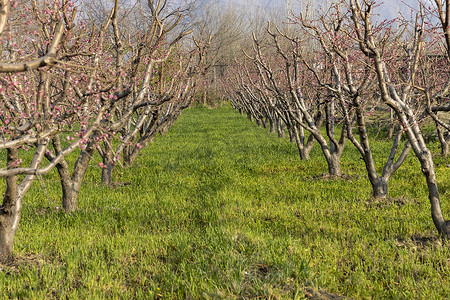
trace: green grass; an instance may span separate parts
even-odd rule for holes
[[[93,160],[80,195],[80,211],[66,216],[59,208],[60,193],[55,172],[37,182],[26,196],[21,223],[15,242],[16,263],[0,270],[0,297],[5,298],[116,298],[213,299],[304,298],[307,286],[352,298],[442,299],[450,295],[450,254],[448,242],[439,239],[432,223],[425,183],[416,159],[412,155],[390,181],[390,199],[383,203],[370,201],[371,188],[364,173],[364,166],[355,148],[349,144],[344,153],[342,167],[347,179],[329,180],[320,177],[327,170],[325,161],[317,147],[313,149],[310,161],[300,161],[295,146],[286,139],[281,140],[226,107],[218,110],[192,109],[185,112],[165,136],[157,138],[142,154],[135,166],[116,172],[116,188],[110,189],[99,184],[100,169]],[[436,157],[437,171],[444,213],[450,218],[450,169],[446,167],[448,159]],[[379,168],[389,152],[389,143],[374,142],[375,156],[379,158]]]

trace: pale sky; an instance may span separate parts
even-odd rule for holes
[[[334,2],[331,0],[217,0],[215,1],[230,4],[243,9],[251,9],[256,7],[261,8],[274,9],[281,9],[285,10],[289,5],[293,11],[297,11],[304,5],[308,3],[312,4],[314,7],[318,7],[319,5],[323,5],[328,2],[329,3]],[[408,6],[414,7],[418,6],[418,0],[386,0],[377,2],[382,3],[381,7],[375,9],[375,13],[379,13],[387,18],[391,18],[395,16],[399,10],[401,12],[407,17],[409,16],[411,10]],[[424,0],[425,3],[431,0]]]

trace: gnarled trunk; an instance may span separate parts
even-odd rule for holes
[[[355,139],[351,131],[351,127],[348,127],[348,134],[352,142],[356,147],[360,153],[365,164],[369,180],[372,187],[372,196],[375,198],[386,198],[388,194],[388,183],[390,178],[402,164],[406,158],[411,148],[411,144],[407,142],[399,157],[395,160],[401,138],[402,132],[400,127],[394,140],[389,157],[384,166],[383,171],[381,176],[378,176],[375,166],[375,162],[373,158],[371,148],[370,149],[369,137],[366,128],[366,123],[363,108],[358,96],[353,99],[356,110],[356,113],[360,143]]]
[[[124,166],[130,166],[133,164],[132,159],[132,149],[131,144],[128,144],[124,146],[123,149],[122,154],[123,152],[123,162]]]
[[[280,118],[278,119],[277,120],[277,128],[278,136],[279,138],[283,138],[285,133],[285,128],[283,127],[285,127],[283,122]]]
[[[101,179],[103,184],[107,186],[110,186],[112,183],[112,172],[114,168],[113,162],[111,161],[107,161],[109,162],[105,163],[104,162],[105,166],[102,170],[102,174]]]
[[[447,138],[445,136],[443,132],[443,131],[439,125],[437,125],[437,129],[438,137],[440,142],[441,148],[441,154],[444,156],[448,156],[450,152],[449,147],[450,137]],[[449,135],[450,136],[450,132]]]
[[[134,152],[130,146],[129,145],[127,150],[126,152],[124,148],[123,155],[123,162],[124,166],[129,166],[133,165],[137,156],[137,154],[134,154]]]
[[[378,199],[382,199],[387,197],[388,193],[388,180],[382,177],[379,177],[372,180],[370,180],[372,187],[372,194],[374,198]]]
[[[422,169],[422,173],[424,174],[428,188],[429,194],[428,196],[431,204],[431,213],[433,222],[437,229],[440,234],[446,238],[450,238],[450,221],[445,220],[441,209],[440,200],[436,178],[434,169],[435,169],[430,150],[427,148],[420,153],[419,156],[417,152],[416,155],[420,162]]]
[[[109,187],[112,183],[112,174],[114,167],[114,160],[113,162],[114,155],[112,147],[112,138],[109,138],[109,140],[104,141],[104,149],[102,154],[102,158],[103,164],[101,178],[103,184]]]
[[[14,238],[18,228],[22,206],[22,201],[24,193],[20,191],[18,183],[18,176],[14,175],[5,178],[6,184],[6,188],[4,194],[2,206],[0,208],[0,262],[6,262],[12,259],[12,254]],[[18,158],[18,148],[7,148],[7,168],[10,169],[14,168],[14,164]],[[27,190],[31,184],[30,182],[23,188]],[[33,178],[27,178],[31,181]]]
[[[14,239],[18,226],[14,225],[19,223],[20,219],[20,210],[15,209],[15,205],[11,205],[9,209],[3,206],[0,210],[0,262],[6,262],[12,259],[12,254]],[[13,197],[7,200],[8,202],[10,201],[13,203],[17,202]],[[3,205],[7,204],[6,203],[4,198]]]
[[[57,170],[61,180],[62,198],[62,205],[66,213],[67,212],[72,212],[78,210],[78,201],[79,191],[90,161],[95,150],[93,143],[91,142],[87,144],[86,149],[82,151],[75,163],[73,173],[74,174],[70,175],[69,165],[64,158],[56,165]],[[52,140],[56,154],[60,153],[62,150],[60,139],[56,135]],[[52,155],[48,153],[44,154],[50,162],[53,158]]]
[[[392,138],[395,130],[395,122],[393,109],[390,108],[390,113],[388,129],[387,137],[388,139]]]
[[[88,148],[87,152],[83,152],[78,159],[75,164],[74,171],[72,176],[70,176],[68,167],[67,162],[63,161],[64,167],[59,164],[57,168],[61,178],[62,196],[62,204],[65,212],[72,212],[78,210],[78,202],[79,192],[86,172],[91,158],[94,151]]]
[[[66,212],[72,212],[77,210],[78,208],[78,202],[79,190],[80,186],[71,180],[68,182],[62,182],[62,189],[63,193],[62,200],[62,204],[65,211]]]
[[[309,154],[312,149],[315,140],[313,134],[312,136],[311,134],[306,143],[306,145],[304,145],[304,141],[305,137],[304,138],[303,128],[300,128],[302,132],[299,132],[299,128],[295,125],[293,126],[292,127],[292,134],[297,145],[300,157],[303,160],[309,160],[310,158]]]
[[[335,176],[340,176],[342,175],[340,161],[340,156],[336,155],[331,155],[328,159],[327,157],[328,169],[329,175],[334,177]]]
[[[18,185],[18,176],[14,175],[5,177],[6,187],[4,194],[2,206],[0,206],[0,262],[5,262],[11,259],[14,240],[19,224],[22,206],[23,197],[29,189],[34,181],[35,175],[31,174],[24,177]],[[34,155],[29,167],[33,169],[38,168],[44,156],[45,151],[47,150],[48,142],[44,139],[38,144]],[[14,169],[18,158],[18,148],[7,148],[7,169]]]
[[[21,201],[22,201],[20,194],[18,192],[18,186],[17,184],[18,176],[13,176],[5,177],[6,184],[6,188],[3,199],[3,203],[0,209],[0,262],[6,262],[12,258],[12,254],[14,238],[19,224],[22,205]],[[18,149],[14,148],[7,149],[7,158],[8,170],[12,165],[18,158]]]
[[[78,198],[79,186],[72,180],[68,169],[68,165],[65,160],[56,166],[61,179],[62,197],[62,206],[66,212],[72,212],[77,210],[78,204]]]
[[[202,105],[205,107],[207,107],[207,90],[205,89],[202,94]]]
[[[276,120],[273,118],[271,118],[269,119],[270,133],[272,133],[272,134],[276,132]]]

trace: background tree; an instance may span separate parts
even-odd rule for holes
[[[390,78],[392,72],[389,68],[388,60],[389,56],[383,51],[383,40],[375,29],[372,23],[372,15],[373,3],[368,1],[361,2],[354,0],[350,0],[351,15],[360,51],[370,58],[373,67],[377,75],[377,81],[382,100],[393,109],[407,136],[413,150],[421,165],[421,169],[427,183],[429,194],[429,198],[431,205],[431,213],[434,224],[440,234],[450,237],[450,223],[444,219],[440,203],[440,199],[433,161],[431,152],[426,143],[418,121],[417,115],[415,114],[414,105],[418,102],[414,101],[413,87],[419,70],[419,59],[423,54],[424,32],[423,8],[416,18],[414,29],[414,34],[411,41],[411,46],[408,50],[406,59],[402,68],[407,75],[404,82],[398,84]]]
[[[371,111],[375,111],[378,104],[377,94],[374,82],[375,73],[367,67],[370,63],[364,55],[354,51],[352,35],[354,35],[351,23],[345,17],[345,4],[341,2],[332,5],[328,11],[320,16],[319,20],[315,21],[306,20],[302,14],[297,19],[317,41],[317,43],[322,50],[321,55],[326,57],[332,73],[332,82],[323,82],[319,85],[326,88],[330,94],[334,95],[335,105],[339,105],[343,117],[343,121],[346,125],[344,128],[350,140],[359,151],[365,164],[369,180],[372,186],[372,193],[375,198],[383,198],[387,196],[389,179],[405,160],[410,149],[410,144],[406,143],[402,151],[397,155],[402,134],[402,130],[398,131],[392,143],[390,154],[383,167],[381,175],[378,175],[370,144],[367,123],[367,117]],[[395,46],[399,37],[397,33],[390,30],[391,22],[381,22],[377,30],[383,32],[385,38],[384,45],[389,47],[389,51],[398,52]],[[318,73],[317,66],[310,64],[308,68],[314,75]],[[354,119],[357,126],[359,141],[353,135]],[[402,27],[397,31],[402,33]],[[387,46],[390,42],[393,47]],[[319,78],[318,74],[313,77]]]
[[[446,113],[450,112],[449,92],[450,94],[450,81],[448,64],[450,60],[450,40],[449,15],[450,5],[448,1],[434,0],[435,5],[427,14],[427,27],[423,28],[426,32],[429,41],[424,46],[424,56],[421,60],[422,67],[420,76],[421,82],[418,82],[415,88],[424,94],[426,106],[426,112],[433,120],[436,126],[437,135],[441,146],[441,155],[448,156],[450,152],[450,120]],[[424,10],[428,7],[424,4],[423,8]]]

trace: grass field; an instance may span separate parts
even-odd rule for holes
[[[384,202],[373,202],[370,198],[371,189],[364,172],[364,166],[355,149],[349,144],[343,155],[343,179],[330,180],[321,176],[328,169],[318,147],[313,150],[310,161],[300,161],[295,147],[287,138],[282,140],[253,124],[226,106],[220,110],[191,109],[185,112],[166,135],[158,138],[147,148],[134,166],[117,172],[114,190],[99,184],[100,169],[93,160],[80,195],[80,211],[69,215],[61,211],[59,186],[55,172],[35,183],[25,200],[21,223],[15,241],[15,264],[0,267],[0,298],[44,298],[93,299],[97,298],[150,299],[301,299],[313,294],[338,295],[350,298],[439,299],[450,297],[450,254],[449,243],[438,238],[431,219],[426,187],[416,159],[412,155],[390,181],[390,198]],[[446,167],[448,160],[437,156],[435,162],[445,216],[450,219],[450,168]],[[389,152],[387,142],[378,141],[375,146],[380,165]]]

